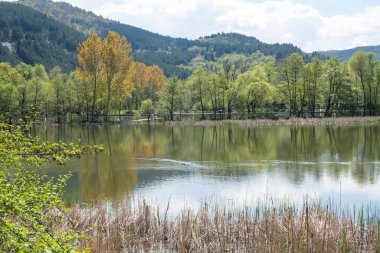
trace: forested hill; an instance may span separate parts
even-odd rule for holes
[[[317,52],[321,55],[328,57],[337,57],[342,61],[348,61],[357,51],[372,52],[376,53],[377,58],[380,59],[380,44],[379,46],[375,46],[357,47],[352,49],[342,50],[330,50],[332,51]]]
[[[2,46],[0,46],[0,61],[4,61],[16,64],[19,62],[24,62],[30,64],[42,63],[48,70],[57,65],[59,65],[65,71],[69,71],[74,69],[76,64],[76,52],[78,43],[82,42],[86,38],[83,34],[51,18],[28,7],[16,3],[0,2],[0,42],[2,42]]]
[[[286,57],[295,52],[302,54],[302,50],[291,44],[270,44],[264,43],[253,37],[246,36],[241,34],[233,33],[221,33],[209,36],[201,38],[197,40],[200,46],[213,51],[214,55],[218,57],[222,56],[223,54],[234,53],[251,54],[256,51],[260,51],[267,55],[272,55],[276,57],[276,59],[282,59]]]
[[[197,56],[202,56],[207,60],[213,60],[227,53],[241,53],[250,54],[260,49],[265,55],[273,55],[279,59],[287,56],[294,52],[302,53],[300,49],[290,44],[269,44],[263,43],[255,38],[233,33],[213,35],[195,40],[191,40],[164,36],[154,33],[132,26],[100,17],[91,12],[80,9],[64,2],[54,2],[50,0],[19,0],[19,2],[52,17],[61,22],[87,35],[94,31],[100,34],[104,37],[109,30],[115,31],[122,35],[126,36],[131,44],[134,51],[134,58],[149,65],[156,64],[164,69],[166,76],[174,73],[181,77],[189,76],[190,70],[186,66]]]

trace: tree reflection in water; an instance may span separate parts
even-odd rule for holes
[[[316,180],[327,177],[338,185],[342,176],[350,176],[357,185],[376,184],[379,177],[379,160],[380,126],[375,125],[367,126],[273,126],[242,127],[233,125],[219,126],[172,126],[160,125],[156,126],[96,125],[91,126],[64,126],[47,128],[41,127],[34,130],[43,140],[54,141],[78,141],[83,144],[104,144],[105,151],[95,155],[86,155],[78,161],[73,161],[67,166],[75,174],[68,185],[68,194],[76,195],[79,200],[90,204],[99,199],[107,199],[113,202],[120,202],[133,195],[134,190],[146,187],[158,187],[161,181],[189,178],[195,175],[200,177],[237,181],[244,177],[264,174],[279,175],[286,181],[294,185],[302,185],[307,177],[311,176]],[[49,173],[62,173],[62,169],[46,168]],[[190,162],[189,165],[175,162]]]

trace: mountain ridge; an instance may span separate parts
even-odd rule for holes
[[[192,60],[200,57],[206,61],[213,61],[226,54],[251,54],[258,50],[262,51],[266,55],[274,55],[278,61],[296,52],[302,54],[308,59],[317,53],[323,57],[331,57],[336,56],[342,60],[348,60],[357,50],[374,51],[380,56],[380,46],[366,47],[344,50],[319,51],[312,54],[306,54],[300,48],[289,43],[277,43],[271,44],[262,42],[255,37],[236,33],[218,33],[198,38],[193,40],[184,38],[175,38],[148,31],[140,28],[125,24],[99,16],[90,11],[87,11],[65,2],[54,2],[50,0],[20,0],[8,4],[16,4],[25,6],[62,24],[65,28],[59,29],[67,29],[67,26],[73,30],[69,33],[76,33],[79,39],[72,40],[78,44],[93,32],[96,32],[104,38],[110,30],[115,31],[126,37],[131,44],[133,49],[133,56],[137,61],[141,61],[149,65],[155,64],[162,68],[167,76],[174,74],[182,78],[186,78],[191,73],[191,69],[190,65]],[[62,57],[62,59],[49,60],[48,68],[56,62],[60,65],[65,65],[64,58],[69,62],[62,68],[65,70],[73,70],[75,67],[75,49],[59,48],[55,55]],[[15,60],[6,53],[4,48],[0,46],[0,60],[5,60],[13,62],[24,61],[21,56]],[[30,50],[30,54],[36,54],[33,58],[38,59],[43,63],[48,61],[43,59],[44,55],[41,51],[41,55]],[[66,55],[66,50],[70,55],[69,61]],[[0,35],[0,42],[9,42],[6,40],[2,40]],[[32,61],[25,61],[28,63],[37,63]],[[0,32],[5,29],[0,27]],[[9,41],[17,44],[16,41]]]
[[[207,60],[212,60],[226,53],[239,53],[250,54],[260,49],[266,55],[274,55],[277,59],[281,59],[289,55],[294,52],[302,53],[301,49],[291,44],[270,44],[261,42],[257,38],[234,33],[220,33],[204,37],[194,40],[183,38],[175,38],[148,31],[143,29],[98,16],[91,12],[79,8],[64,2],[54,2],[50,0],[19,0],[18,3],[26,5],[38,11],[50,16],[83,33],[88,35],[92,32],[97,32],[104,38],[110,29],[126,37],[131,44],[134,51],[133,55],[136,60],[141,61],[149,65],[155,64],[164,69],[166,75],[176,74],[182,78],[190,74],[190,70],[184,66],[188,65],[192,59],[198,56],[202,56]],[[235,37],[240,37],[237,41]]]
[[[354,54],[358,51],[371,52],[372,52],[376,53],[377,59],[380,59],[380,45],[376,45],[372,46],[364,46],[347,49],[341,50],[336,50],[318,51],[319,55],[320,54],[327,57],[338,57],[339,60],[344,61],[348,61],[352,56]]]

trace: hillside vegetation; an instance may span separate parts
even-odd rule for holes
[[[174,38],[157,34],[132,26],[100,17],[91,12],[86,11],[63,2],[55,2],[48,0],[20,0],[19,2],[56,19],[57,21],[61,22],[82,33],[88,35],[96,31],[100,36],[105,37],[110,30],[127,37],[132,46],[133,51],[133,56],[137,61],[141,61],[149,65],[155,64],[163,68],[164,72],[167,76],[174,74],[182,78],[189,76],[192,70],[187,67],[195,57],[202,57],[202,59],[211,61],[225,54],[236,53],[252,54],[258,50],[262,51],[266,55],[273,55],[278,59],[284,58],[295,52],[302,53],[300,49],[290,44],[267,44],[260,41],[255,38],[233,33],[224,34],[224,33],[209,36],[195,40],[191,40],[179,38]]]
[[[361,51],[368,52],[372,52],[376,53],[377,57],[377,59],[380,59],[380,45],[378,46],[374,46],[358,47],[350,49],[344,50],[338,50],[322,51],[318,53],[326,57],[337,57],[339,60],[344,61],[348,61],[356,52]]]
[[[15,64],[22,62],[33,65],[41,62],[47,69],[51,69],[58,64],[64,71],[70,71],[74,69],[76,65],[76,57],[77,45],[86,38],[83,34],[49,17],[30,8],[16,3],[0,2],[0,42],[11,42],[13,49],[10,53],[6,47],[0,47],[0,61],[8,62]]]

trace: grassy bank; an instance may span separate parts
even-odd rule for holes
[[[342,211],[336,205],[304,204],[302,208],[298,209],[285,204],[276,205],[268,204],[253,208],[229,208],[205,205],[198,212],[190,209],[184,210],[176,217],[169,218],[166,210],[159,210],[144,203],[133,209],[124,206],[114,209],[108,208],[104,205],[91,208],[74,207],[71,211],[71,218],[78,221],[77,227],[83,229],[96,224],[89,234],[93,238],[92,242],[86,241],[82,242],[82,246],[91,248],[94,252],[380,252],[380,226],[377,208],[356,208]]]

